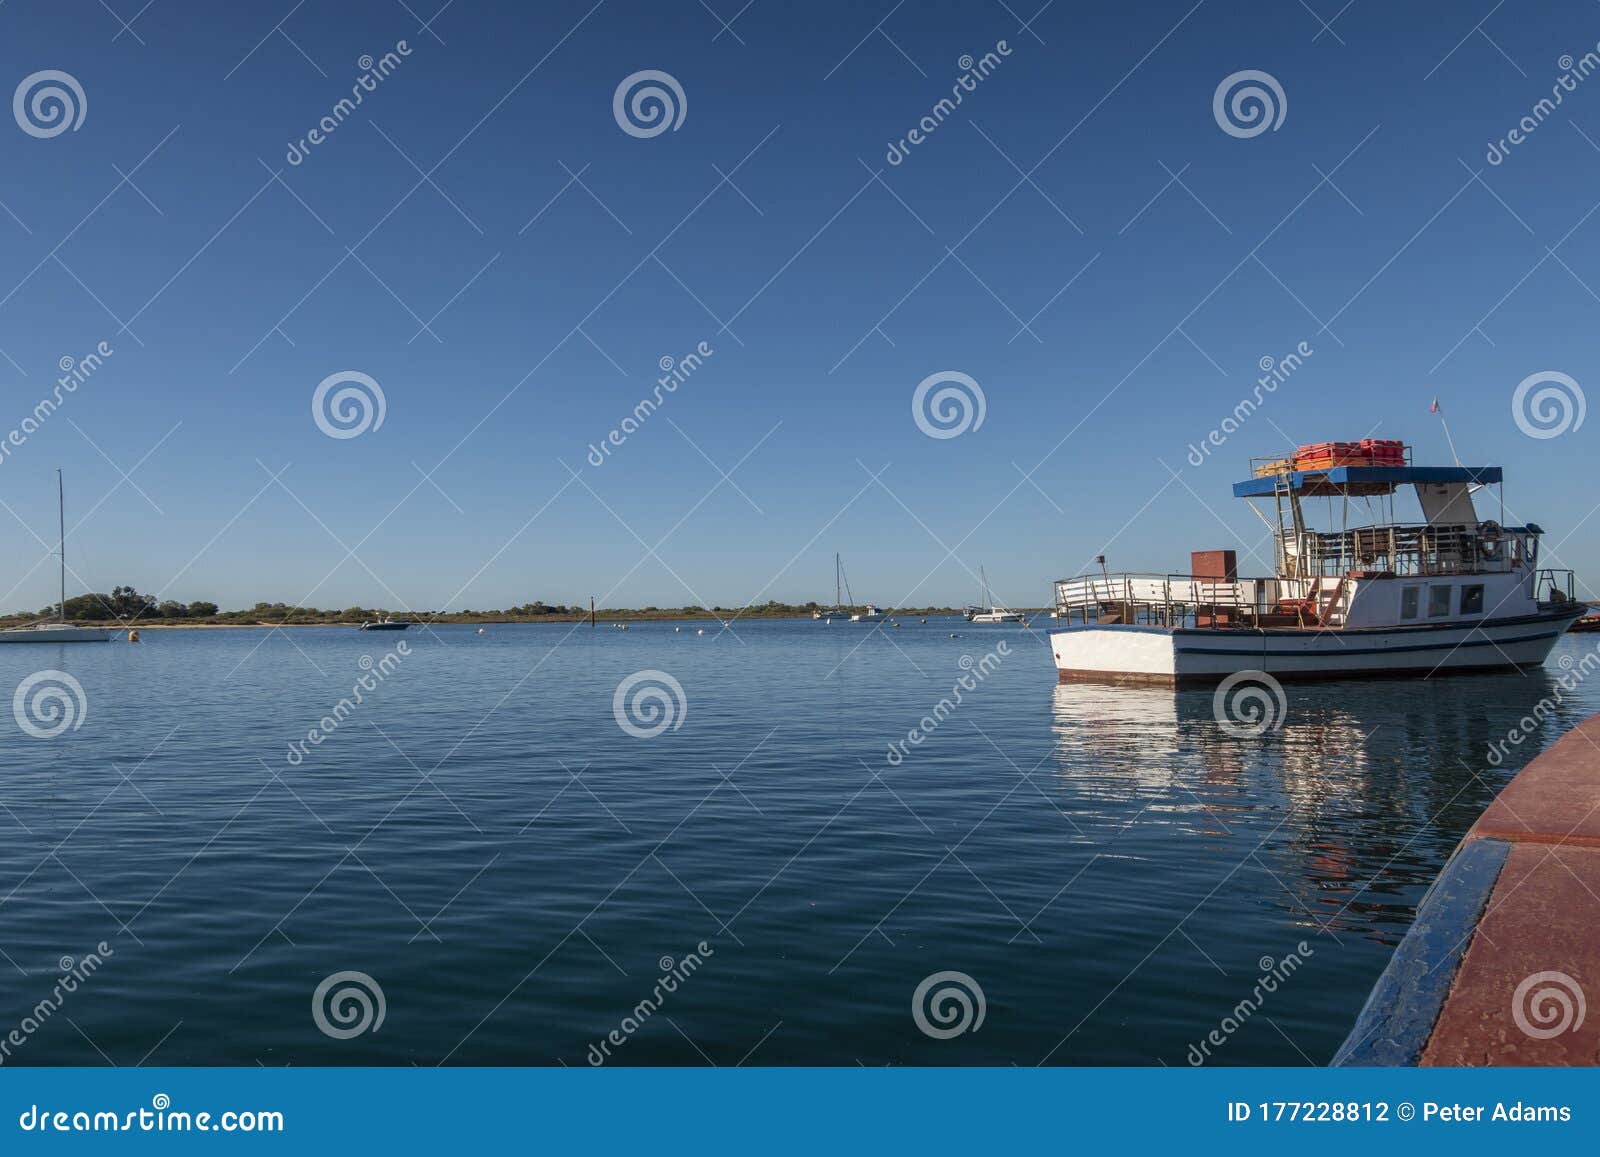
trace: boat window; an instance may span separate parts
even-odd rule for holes
[[[1481,614],[1483,610],[1484,596],[1484,584],[1463,585],[1461,597],[1460,614]]]
[[[1418,617],[1419,607],[1420,586],[1410,585],[1402,588],[1401,608],[1400,613],[1402,619],[1414,619]]]
[[[1432,585],[1429,589],[1429,617],[1449,616],[1450,612],[1452,587],[1448,585]]]

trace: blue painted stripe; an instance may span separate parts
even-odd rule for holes
[[[1417,623],[1399,623],[1383,626],[1338,628],[1338,633],[1344,637],[1395,632],[1428,633],[1454,629],[1480,629],[1517,625],[1551,623],[1566,624],[1583,613],[1580,606],[1570,610],[1551,613],[1469,619],[1440,620]],[[1258,628],[1260,632],[1269,635],[1300,635],[1305,633],[1306,628]],[[1212,632],[1212,628],[1184,627],[1182,632],[1202,635]]]
[[[1460,846],[1423,898],[1413,924],[1374,987],[1349,1036],[1329,1063],[1336,1066],[1415,1066],[1428,1042],[1463,956],[1510,851],[1510,842],[1479,838]]]
[[[1180,654],[1225,655],[1247,657],[1263,656],[1274,657],[1315,657],[1381,654],[1395,654],[1424,651],[1465,649],[1470,647],[1499,646],[1557,638],[1562,632],[1554,631],[1537,634],[1508,638],[1475,640],[1449,643],[1415,644],[1395,647],[1361,648],[1344,647],[1337,650],[1274,649],[1234,648],[1207,648],[1178,646],[1174,649]]]

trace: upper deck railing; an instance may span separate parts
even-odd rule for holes
[[[1235,625],[1279,612],[1279,600],[1299,593],[1304,585],[1275,578],[1225,579],[1196,575],[1122,573],[1078,576],[1055,583],[1057,617],[1067,622],[1169,626],[1197,625],[1210,626]]]
[[[1537,532],[1524,528],[1502,528],[1492,522],[1473,525],[1401,524],[1376,525],[1331,532],[1304,531],[1286,553],[1299,561],[1305,577],[1342,575],[1364,571],[1386,572],[1401,575],[1431,576],[1509,572],[1534,566],[1537,559]]]

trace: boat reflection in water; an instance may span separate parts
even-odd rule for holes
[[[1309,933],[1344,937],[1349,932],[1393,945],[1410,924],[1415,904],[1461,836],[1513,772],[1586,712],[1579,704],[1561,702],[1553,671],[1419,681],[1398,695],[1393,684],[1350,682],[1285,687],[1258,732],[1219,714],[1215,693],[1070,684],[1054,688],[1055,781],[1063,814],[1070,816],[1101,855],[1162,866],[1166,873],[1108,873],[1096,880],[1099,887],[1162,888],[1174,872],[1188,871],[1199,887],[1195,919],[1204,922],[1207,890],[1251,892]],[[1545,714],[1539,733],[1494,767],[1487,756],[1492,747],[1538,709]]]

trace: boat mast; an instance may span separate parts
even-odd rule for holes
[[[58,605],[58,617],[61,622],[65,622],[64,608],[65,598],[65,576],[66,572],[64,554],[64,492],[62,478],[62,471],[58,467],[58,520],[59,536],[58,555],[60,563],[60,601]]]
[[[840,553],[836,552],[836,597],[834,606],[837,608],[841,606],[842,572],[842,565]]]

